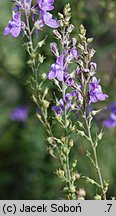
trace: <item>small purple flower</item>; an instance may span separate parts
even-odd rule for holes
[[[48,12],[42,11],[40,17],[42,18],[40,18],[43,22],[44,24],[52,28],[58,28],[59,26],[58,22],[56,21],[58,20],[51,18],[53,17],[52,14],[51,14]]]
[[[104,123],[105,127],[110,128],[116,127],[116,102],[113,102],[113,104],[112,102],[108,108],[109,111],[110,109],[110,114],[108,119],[103,122],[103,125]]]
[[[69,74],[66,72],[65,71],[64,77],[64,81],[67,86],[74,87],[75,86],[74,77],[71,77],[70,74]]]
[[[21,122],[25,122],[27,120],[28,114],[28,110],[27,106],[21,105],[23,106],[19,106],[17,107],[13,110],[12,111],[10,114],[10,118],[11,120]]]
[[[52,28],[58,28],[59,26],[58,22],[57,21],[57,20],[52,18],[52,14],[51,14],[48,12],[41,10],[40,13],[40,18],[36,23],[36,28],[39,29],[43,28],[44,26],[45,25],[46,25]],[[41,24],[41,25],[38,24],[42,23]]]
[[[76,103],[78,100],[78,93],[77,93],[73,91],[74,92],[68,93],[66,93],[65,97],[65,101],[62,99],[59,100],[59,105],[56,106],[56,105],[52,107],[52,110],[58,115],[63,115],[64,109],[64,101],[66,105],[66,110],[69,111],[77,111],[77,107],[75,106],[72,107],[72,104],[73,98]]]
[[[68,51],[70,61],[74,60],[72,59],[78,60],[79,55],[76,47],[74,47]]]
[[[63,76],[65,69],[66,71],[66,66],[64,69],[64,57],[62,53],[58,58],[57,57],[56,63],[51,65],[51,69],[48,75],[48,78],[51,80],[56,78],[60,81],[63,81]]]
[[[14,13],[13,11],[13,19],[8,22],[8,26],[6,27],[4,31],[4,35],[9,35],[10,34],[13,36],[11,37],[17,38],[20,34],[21,31],[25,32],[24,31],[25,26],[24,22],[21,21],[21,16],[20,12]]]
[[[35,6],[36,13],[37,11],[40,12],[40,17],[38,21],[37,21],[35,25],[38,30],[42,28],[43,28],[44,25],[46,25],[52,28],[58,28],[59,26],[58,22],[56,21],[58,20],[51,18],[53,17],[52,14],[51,14],[47,11],[50,11],[54,9],[53,2],[54,4],[54,0],[38,0],[38,4],[36,5]]]
[[[54,9],[54,6],[52,6],[54,2],[54,0],[38,0],[38,4],[40,9],[44,11],[50,11]]]
[[[24,1],[25,0],[20,0],[16,2],[16,7],[12,9],[15,10],[17,10],[15,11],[22,9],[23,10],[27,10],[25,11],[30,12],[31,8],[31,6],[32,0],[28,0]]]
[[[106,99],[107,97],[108,99],[108,95],[107,94],[103,94],[101,86],[99,85],[100,81],[101,80],[97,80],[96,77],[93,77],[92,80],[89,85],[89,90],[90,104],[91,102],[95,103],[99,100],[102,101]]]
[[[54,106],[53,105],[52,110],[55,111],[56,114],[59,115],[63,115],[64,109],[64,103],[63,99],[60,99],[59,101],[59,105],[58,106]],[[65,100],[66,106],[67,111],[70,110],[71,106],[72,94],[71,93],[67,93],[65,96]]]

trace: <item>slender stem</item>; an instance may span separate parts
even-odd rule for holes
[[[35,80],[37,81],[37,69],[35,60],[35,50],[33,46],[32,32],[30,26],[28,13],[26,9],[26,0],[24,0],[24,6],[26,21],[26,26],[27,24],[26,28],[27,26],[28,38],[29,42],[30,54],[32,58],[32,70],[35,76]],[[33,55],[34,57],[32,57]]]
[[[65,98],[66,92],[66,86],[63,78],[62,85],[62,93],[64,105],[64,119],[65,133],[65,145],[68,151],[68,141],[67,137],[68,139],[67,134],[67,115],[66,102]],[[69,185],[71,185],[71,177],[70,172],[69,157],[69,153],[67,153],[66,156],[66,167],[67,173],[66,173],[68,181],[69,181]],[[64,56],[64,48],[65,50],[64,43],[65,31],[65,27],[62,32],[62,53]]]
[[[42,109],[41,109],[44,121],[46,130],[49,136],[53,138],[52,139],[54,140],[55,143],[56,141],[55,142],[54,138],[50,125],[47,120],[46,116],[44,112],[46,111]],[[63,160],[62,160],[58,147],[56,142],[55,148],[56,147],[57,152],[62,166],[64,168]]]
[[[93,150],[94,160],[95,166],[98,176],[101,188],[102,189],[103,199],[106,200],[106,195],[104,191],[104,187],[103,180],[101,172],[98,161],[96,147],[94,144],[94,143],[91,132],[91,127],[89,121],[87,117],[87,101],[86,97],[87,98],[86,94],[87,90],[87,84],[86,79],[83,83],[83,96],[84,94],[83,103],[83,117],[85,121],[87,129],[88,135],[92,149]]]
[[[103,195],[103,199],[106,200],[106,195],[104,191],[104,187],[103,180],[101,172],[98,161],[96,147],[92,138],[90,126],[88,123],[87,118],[86,121],[85,119],[86,123],[88,134],[90,141],[90,142],[93,152],[95,164],[95,166],[98,176],[99,180],[102,190]]]

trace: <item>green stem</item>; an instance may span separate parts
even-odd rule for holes
[[[93,152],[94,158],[95,166],[98,176],[102,191],[104,201],[105,199],[106,201],[106,195],[104,191],[104,187],[103,180],[101,172],[98,161],[96,147],[92,138],[90,126],[86,118],[85,122],[86,120],[87,132],[88,130],[88,135],[90,142]]]
[[[35,79],[37,82],[37,70],[35,58],[36,54],[35,56],[35,50],[33,46],[33,44],[32,33],[30,32],[32,32],[30,28],[29,18],[28,13],[26,9],[26,0],[24,0],[25,15],[26,19],[26,26],[27,24],[26,28],[27,26],[28,38],[29,42],[30,54],[33,62],[32,63],[32,68],[33,74],[35,75]]]
[[[62,82],[62,94],[64,105],[64,124],[65,130],[64,128],[65,132],[64,131],[65,135],[65,140],[64,144],[67,150],[66,157],[66,165],[65,163],[66,169],[66,176],[68,180],[68,186],[69,188],[72,184],[72,182],[70,170],[69,154],[68,150],[69,150],[68,142],[69,140],[67,132],[67,124],[68,126],[67,122],[68,118],[67,120],[67,115],[66,100],[65,98],[66,94],[66,86],[64,80]],[[65,47],[64,45],[65,31],[65,27],[62,31],[62,54],[64,54]],[[75,193],[73,193],[72,192],[71,197],[72,200],[75,199]]]
[[[88,120],[87,115],[87,85],[89,81],[89,80],[85,78],[83,72],[81,76],[82,81],[83,91],[83,117],[85,121],[87,129],[88,135],[90,141],[91,147],[93,151],[94,161],[94,163],[98,177],[99,181],[102,191],[103,199],[106,200],[106,195],[104,191],[104,187],[103,180],[101,172],[98,161],[96,147],[94,144],[94,143],[91,132],[90,120]],[[88,51],[87,46],[87,42],[84,42],[84,60],[85,68],[88,69],[88,59],[87,55]]]

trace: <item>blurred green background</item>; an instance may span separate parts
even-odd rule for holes
[[[22,38],[14,39],[9,36],[4,38],[3,31],[8,22],[11,18],[11,14],[12,4],[8,0],[4,0],[0,2],[0,199],[58,199],[62,198],[61,192],[62,190],[62,184],[53,173],[58,165],[46,152],[46,146],[47,144],[45,140],[46,134],[42,126],[36,119],[34,116],[36,109],[31,100],[31,93],[26,84],[29,69],[25,62],[27,61],[28,57],[22,45],[23,40]],[[105,103],[101,102],[101,106],[106,106],[111,102],[116,100],[116,50],[116,0],[71,0],[56,0],[54,13],[57,17],[57,13],[62,11],[64,4],[70,3],[72,8],[72,22],[75,26],[73,37],[77,35],[79,27],[81,23],[86,27],[88,36],[94,38],[93,47],[97,50],[94,60],[98,65],[98,75],[102,81],[102,86],[104,86],[104,91],[109,95],[109,99]],[[116,196],[116,128],[112,129],[105,129],[104,139],[103,139],[98,148],[100,165],[105,179],[110,181],[110,188],[108,192],[108,199],[112,196]],[[83,175],[88,175],[91,177],[94,172],[83,152],[83,146],[86,145],[85,141],[75,138],[75,143],[77,152],[78,166],[78,171]],[[25,124],[11,121],[9,117],[10,113],[16,106],[22,104],[26,104],[29,108],[29,116]],[[41,34],[42,39],[47,33],[49,36],[45,47],[43,47],[41,52],[49,57],[42,67],[43,72],[49,72],[50,64],[54,62],[54,59],[49,49],[49,43],[54,41],[52,30],[46,27]],[[78,186],[84,187],[87,192],[87,199],[91,199],[96,192],[94,186],[86,185],[80,181]],[[101,118],[96,120],[93,130],[97,127],[101,127]],[[50,84],[51,90],[53,90],[53,86]]]

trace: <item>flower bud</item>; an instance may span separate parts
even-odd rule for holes
[[[73,147],[74,143],[72,139],[69,141],[69,146],[70,148]]]
[[[40,114],[38,113],[36,113],[36,116],[39,121],[43,120],[42,119]]]
[[[59,18],[62,19],[64,18],[63,14],[59,13],[58,14]]]
[[[42,75],[41,73],[41,78],[43,81],[47,79],[47,76],[44,72]]]
[[[46,88],[44,92],[44,97],[48,94],[48,90],[50,89]]]
[[[52,138],[54,137],[48,137],[47,140],[49,143],[49,144],[53,144],[54,139]]]
[[[90,70],[92,71],[96,71],[97,67],[97,64],[93,62],[90,62]]]
[[[58,30],[53,30],[53,32],[54,36],[58,39],[61,39],[62,38],[60,32],[59,34]]]
[[[80,175],[77,171],[75,174],[75,177],[77,180],[80,179]]]
[[[69,191],[72,193],[75,193],[76,191],[75,187],[76,186],[72,185],[69,187]]]
[[[78,200],[84,200],[84,198],[82,197],[78,197]]]
[[[50,104],[49,101],[45,100],[42,100],[42,104],[44,108],[48,108]]]
[[[36,105],[38,101],[37,100],[35,96],[33,95],[32,94],[32,98],[35,104],[36,102]]]
[[[50,48],[53,54],[57,57],[59,56],[58,48],[56,43],[55,42],[50,44]]]
[[[74,25],[70,24],[67,29],[67,32],[70,33],[74,30]]]
[[[59,169],[59,170],[56,171],[56,174],[60,177],[64,177],[64,170]]]
[[[101,196],[98,194],[93,198],[96,200],[101,200]]]
[[[75,168],[77,164],[77,160],[74,160],[73,165],[72,163],[73,168]]]
[[[78,197],[85,197],[86,196],[86,192],[85,192],[84,188],[80,188],[77,193],[78,195]]]

